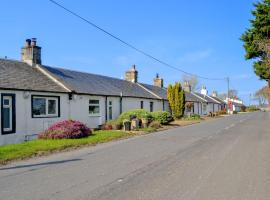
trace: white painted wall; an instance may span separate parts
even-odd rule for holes
[[[5,135],[0,134],[0,145],[4,144],[13,143],[24,141],[26,135],[37,134],[44,130],[49,126],[54,123],[58,121],[66,119],[68,115],[68,94],[45,93],[48,95],[53,96],[60,96],[60,100],[61,116],[56,118],[32,118],[31,107],[31,95],[44,95],[44,93],[36,92],[30,92],[28,98],[24,97],[24,93],[25,92],[21,91],[0,90],[0,94],[4,93],[11,94],[16,94],[16,100],[15,104],[16,110],[16,133],[13,133]],[[1,122],[0,124],[0,131],[1,129]],[[1,119],[1,114],[0,117]]]
[[[5,135],[0,134],[0,145],[12,143],[16,143],[24,141],[26,135],[38,134],[47,128],[54,123],[60,121],[67,119],[71,119],[78,120],[84,123],[91,128],[96,128],[101,124],[105,123],[106,117],[106,108],[105,104],[106,100],[106,97],[101,96],[81,95],[74,95],[72,100],[69,100],[68,94],[58,93],[29,92],[29,96],[26,98],[23,91],[0,90],[0,96],[2,92],[3,93],[16,94],[16,133]],[[32,118],[31,107],[31,95],[60,96],[60,117],[52,118]],[[122,97],[122,111],[124,112],[133,109],[140,109],[141,103],[139,102],[144,101],[144,109],[150,111],[150,102],[152,101],[154,104],[154,111],[161,111],[163,108],[163,104],[162,100],[154,100],[138,98],[130,98]],[[120,97],[107,97],[107,104],[109,105],[109,101],[112,101],[113,119],[115,119],[119,116],[120,112]],[[89,99],[99,100],[100,104],[100,113],[96,115],[89,115]],[[165,108],[168,112],[169,108],[169,105],[167,101],[165,103]],[[107,110],[107,115],[109,120],[109,110]],[[0,124],[0,131],[1,129],[1,122]],[[1,114],[0,116],[0,122],[1,120]]]

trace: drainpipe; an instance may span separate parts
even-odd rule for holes
[[[120,96],[120,116],[122,113],[122,101],[123,93],[121,91]]]
[[[165,103],[163,98],[162,102],[163,106],[163,111],[165,111]]]
[[[107,96],[105,96],[105,122],[107,122]]]

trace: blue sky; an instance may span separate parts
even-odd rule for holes
[[[203,0],[169,0],[165,1],[159,0],[93,0],[89,1],[79,0],[57,0],[62,4],[80,14],[84,17],[139,48],[165,61],[186,71],[208,77],[230,77],[232,88],[238,90],[239,96],[249,103],[249,95],[265,85],[265,81],[260,81],[253,72],[252,61],[244,60],[244,50],[239,39],[244,30],[249,27],[253,0]],[[0,40],[0,57],[6,56],[13,59],[20,59],[20,49],[26,38],[36,37],[42,49],[42,60],[44,64],[111,76],[121,78],[125,72],[132,64],[136,64],[139,72],[139,82],[152,83],[153,78],[157,72],[164,78],[166,84],[175,82],[183,78],[181,73],[160,64],[132,50],[97,30],[80,21],[54,5],[47,0],[1,0],[0,21],[1,25]],[[200,85],[206,85],[209,92],[216,89],[220,93],[226,91],[226,81],[212,81],[200,80]]]

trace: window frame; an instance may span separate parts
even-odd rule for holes
[[[100,99],[93,99],[95,98],[91,99],[93,98],[89,99],[88,104],[88,115],[92,117],[92,116],[95,117],[100,117],[101,115],[101,109],[100,111],[101,108],[100,103]],[[98,106],[99,108],[99,113],[90,113],[89,108],[91,106]],[[97,103],[90,103],[90,101],[98,101],[98,105]]]
[[[59,118],[61,116],[60,107],[60,96],[43,95],[31,95],[31,114],[32,118]],[[45,99],[46,103],[45,110],[45,115],[36,115],[33,113],[34,99]],[[54,114],[48,114],[49,109],[49,105],[48,104],[49,100],[56,100],[56,113]]]
[[[4,135],[15,133],[16,133],[16,94],[6,93],[1,93],[1,134]],[[10,109],[11,111],[10,115],[11,121],[10,119],[11,124],[11,128],[7,130],[5,130],[3,126],[4,126],[4,116],[3,110],[6,105],[4,105],[4,101],[3,101],[5,97],[7,97],[11,98],[11,105],[7,105],[12,108]]]

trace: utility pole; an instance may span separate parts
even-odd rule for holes
[[[228,76],[227,79],[227,113],[229,113],[229,100],[230,86],[230,80]]]

